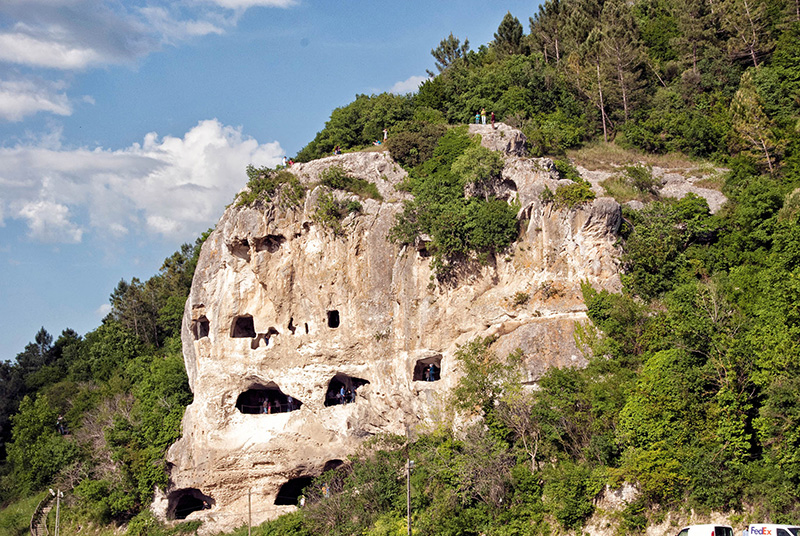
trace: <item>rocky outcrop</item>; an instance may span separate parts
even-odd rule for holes
[[[184,417],[182,438],[169,449],[170,485],[153,507],[162,518],[204,518],[207,533],[245,524],[250,500],[253,523],[293,510],[301,486],[353,453],[364,439],[381,432],[399,434],[434,421],[447,412],[446,397],[460,375],[454,356],[458,346],[480,336],[496,335],[494,350],[502,354],[521,348],[527,365],[526,382],[533,384],[547,367],[585,364],[573,338],[576,323],[587,321],[579,283],[617,290],[619,283],[615,244],[621,219],[619,204],[606,197],[568,211],[540,201],[540,193],[547,187],[554,191],[559,183],[549,160],[523,158],[524,139],[520,133],[500,124],[486,136],[481,125],[482,142],[505,152],[506,167],[495,188],[508,200],[519,203],[520,238],[511,248],[484,263],[465,266],[455,284],[437,285],[423,240],[417,247],[401,247],[386,240],[406,195],[394,188],[405,178],[405,171],[384,152],[345,154],[293,166],[291,171],[310,188],[302,206],[285,209],[272,204],[255,207],[229,207],[203,246],[183,319],[183,354],[194,398]],[[343,233],[335,235],[311,218],[322,187],[315,184],[321,171],[336,164],[376,184],[385,201],[361,200],[362,212],[343,219]],[[435,381],[424,381],[431,364],[436,368]],[[349,403],[343,404],[337,394],[344,388]]]

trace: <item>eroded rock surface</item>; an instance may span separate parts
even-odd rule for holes
[[[555,191],[559,183],[549,160],[523,158],[524,139],[519,132],[502,125],[487,134],[481,126],[482,141],[505,153],[506,169],[495,187],[499,196],[519,203],[520,239],[486,264],[465,266],[455,284],[436,284],[423,241],[416,247],[399,247],[386,239],[407,194],[395,190],[406,174],[386,153],[374,152],[339,155],[292,167],[291,171],[311,187],[302,206],[288,209],[269,204],[255,207],[230,206],[204,244],[185,311],[182,334],[184,358],[194,398],[183,420],[183,437],[170,448],[171,485],[153,507],[163,518],[184,514],[207,521],[201,530],[207,533],[239,526],[247,521],[249,493],[254,524],[292,510],[302,484],[352,454],[364,439],[381,432],[400,434],[435,420],[446,408],[446,395],[460,377],[454,355],[459,345],[479,336],[496,335],[494,350],[502,355],[521,347],[527,367],[526,383],[534,383],[549,366],[583,365],[586,361],[573,340],[576,323],[587,321],[580,291],[581,281],[614,290],[619,287],[616,241],[621,218],[619,204],[606,197],[568,211],[539,201],[545,186]],[[363,213],[343,220],[344,234],[337,236],[311,219],[322,187],[314,185],[321,170],[335,164],[377,185],[385,201],[361,200]],[[353,403],[340,404],[336,396],[341,387],[357,389]],[[423,381],[431,362],[439,369],[436,381]],[[263,398],[271,400],[268,414],[260,413]]]

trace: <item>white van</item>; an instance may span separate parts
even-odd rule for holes
[[[750,524],[748,528],[743,531],[743,536],[800,536],[800,526],[794,525],[768,524]]]
[[[677,536],[733,536],[733,529],[729,526],[709,524],[704,524],[700,525],[691,525],[681,529]]]

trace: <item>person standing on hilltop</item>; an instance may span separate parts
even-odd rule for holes
[[[495,116],[494,112],[491,112],[491,125],[492,129],[495,129]]]
[[[485,108],[482,108],[480,113],[481,117],[481,121],[483,125],[486,125],[486,113]]]

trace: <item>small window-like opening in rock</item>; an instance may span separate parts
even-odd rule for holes
[[[175,520],[186,519],[189,514],[197,511],[209,509],[215,504],[215,500],[211,497],[204,494],[199,490],[194,488],[186,488],[171,492],[168,496],[168,501],[167,518]]]
[[[278,386],[273,383],[266,385],[255,385],[240,394],[237,399],[236,403],[236,407],[241,413],[248,414],[271,414],[288,412],[297,410],[302,407],[302,402],[289,395],[284,394]]]
[[[198,340],[205,337],[208,337],[210,330],[210,325],[209,321],[206,316],[202,316],[193,322],[192,329],[195,340]]]
[[[272,326],[268,328],[266,335],[268,338],[279,334],[278,330],[274,327],[273,328]]]
[[[427,248],[420,248],[419,250],[418,248],[418,253],[421,258],[426,258],[430,257],[430,253]]]
[[[269,235],[255,241],[256,251],[262,251],[266,250],[270,253],[275,253],[286,240],[286,238],[282,235]]]
[[[249,315],[235,317],[231,332],[231,337],[236,338],[254,338],[257,336],[254,325],[253,317]]]
[[[229,249],[232,255],[247,261],[250,262],[250,245],[248,240],[244,238],[235,241],[229,245]]]
[[[517,186],[515,182],[513,180],[507,179],[502,182],[502,186],[512,191],[516,192],[517,190]]]
[[[289,323],[287,327],[291,332],[294,335],[296,332],[296,326],[293,325],[293,318],[294,317],[290,318]]]
[[[264,341],[265,346],[269,346],[269,338],[264,334],[257,334],[257,336],[251,340],[251,349],[255,350],[259,347],[262,340]]]
[[[328,471],[337,469],[338,468],[344,464],[343,460],[339,459],[333,459],[326,462],[323,468],[323,473]]]
[[[340,318],[338,310],[331,310],[327,312],[327,323],[329,328],[338,328],[340,324]]]
[[[415,365],[413,376],[413,381],[438,381],[441,377],[441,356],[433,356],[418,360]]]
[[[334,376],[329,383],[325,398],[324,405],[328,406],[351,403],[356,401],[357,389],[364,385],[371,383],[364,379],[352,377],[339,373]]]
[[[308,323],[304,323],[305,329],[306,334],[309,334],[309,327]]]
[[[308,476],[302,476],[300,477],[292,478],[282,485],[277,494],[274,504],[277,505],[298,505],[298,500],[304,489],[312,483],[313,478]]]

